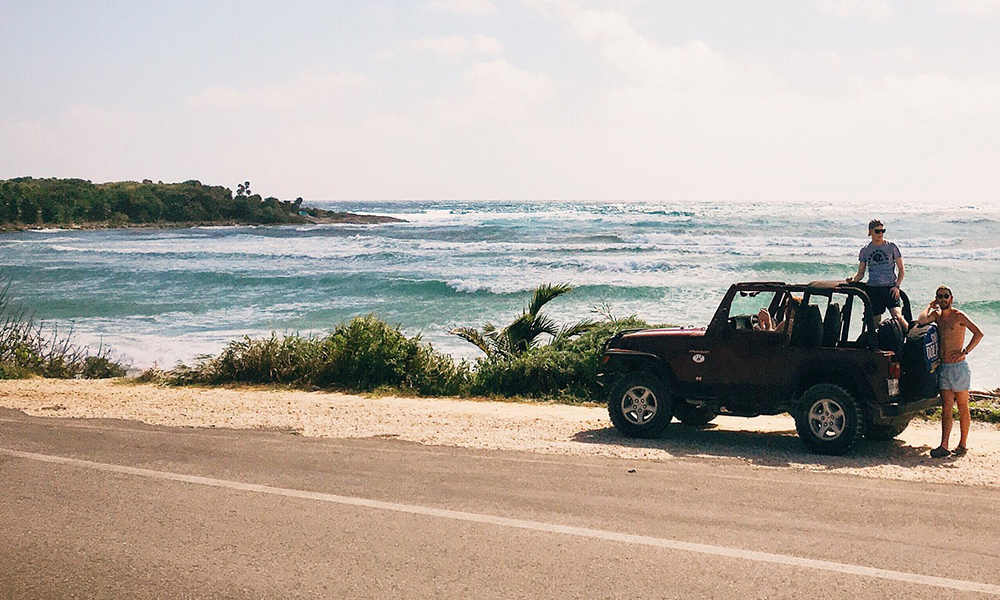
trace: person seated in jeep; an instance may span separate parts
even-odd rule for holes
[[[780,321],[771,316],[767,308],[762,308],[758,313],[758,322],[754,328],[761,331],[771,331],[779,333],[783,333],[789,330],[794,320],[795,312],[801,303],[801,298],[796,296],[790,296],[785,305],[784,316]]]

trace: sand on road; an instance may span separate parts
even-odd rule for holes
[[[34,416],[81,419],[121,419],[166,426],[285,430],[300,435],[333,438],[389,437],[423,444],[571,455],[605,456],[639,460],[681,460],[692,457],[743,461],[757,468],[795,468],[890,479],[992,486],[1000,486],[1000,427],[975,422],[969,440],[970,454],[958,459],[930,459],[928,451],[939,444],[940,422],[915,420],[898,439],[887,442],[864,442],[843,458],[810,454],[796,436],[790,416],[746,418],[718,417],[707,429],[693,429],[674,422],[660,439],[651,440],[624,439],[613,430],[605,407],[427,398],[371,397],[337,393],[251,388],[177,388],[110,380],[64,380],[30,379],[0,381],[0,407],[13,408]],[[958,443],[956,422],[952,445]]]

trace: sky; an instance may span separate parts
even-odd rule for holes
[[[257,194],[312,200],[566,200],[658,202],[774,202],[971,205],[1000,203],[1000,0],[466,0],[98,1],[3,0],[0,17],[0,177],[75,177],[98,182],[127,180],[182,181],[191,179],[232,188],[248,179]]]

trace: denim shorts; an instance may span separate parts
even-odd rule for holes
[[[971,374],[967,361],[963,360],[955,363],[943,363],[938,367],[937,372],[939,376],[939,389],[943,390],[960,391],[970,390]]]

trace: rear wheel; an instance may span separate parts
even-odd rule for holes
[[[869,440],[884,441],[892,440],[903,432],[908,426],[912,417],[907,417],[893,422],[889,424],[882,424],[866,423],[865,436]]]
[[[643,372],[637,372],[625,376],[611,388],[608,403],[609,416],[618,431],[627,437],[653,438],[662,433],[672,419],[672,409],[670,396],[666,385],[654,375]]]
[[[807,389],[800,399],[798,412],[795,416],[797,432],[807,446],[813,451],[820,454],[835,455],[845,454],[861,439],[863,430],[863,414],[857,401],[851,393],[838,385],[824,383],[815,385]]]

